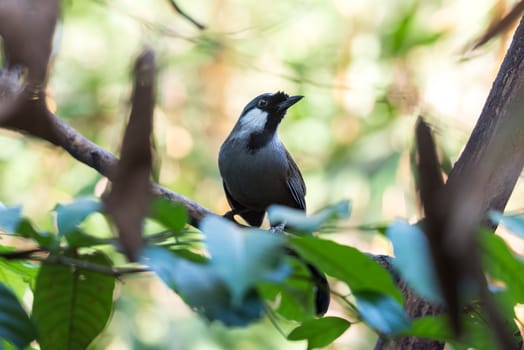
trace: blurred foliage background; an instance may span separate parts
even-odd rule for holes
[[[467,52],[466,46],[489,26],[490,20],[505,12],[513,2],[489,0],[352,0],[291,0],[287,1],[211,0],[177,1],[181,7],[208,27],[202,32],[174,12],[168,1],[122,0],[103,1],[66,0],[57,36],[48,96],[58,115],[100,145],[116,153],[129,111],[130,75],[133,59],[145,44],[156,50],[158,63],[158,102],[155,112],[156,171],[159,182],[219,213],[228,210],[216,163],[218,149],[246,103],[260,93],[280,90],[307,97],[289,111],[279,130],[281,138],[300,165],[308,188],[307,203],[310,212],[346,197],[353,202],[353,218],[330,237],[375,253],[390,253],[390,246],[381,236],[356,230],[357,225],[386,222],[398,216],[415,221],[419,214],[409,160],[415,119],[421,113],[433,125],[443,158],[452,162],[458,157],[481,110],[508,43],[509,36],[491,43],[474,52]],[[209,326],[195,317],[169,289],[149,276],[126,277],[117,296],[117,307],[109,327],[94,347],[98,349],[303,349],[305,344],[287,342],[268,321],[246,329],[229,331],[218,325]],[[56,148],[11,132],[0,131],[0,200],[6,204],[23,203],[26,213],[44,228],[54,224],[48,213],[55,205],[81,195],[100,195],[106,184],[100,175]],[[376,339],[363,327],[354,326],[331,348],[335,349],[369,349]],[[512,210],[520,210],[523,192],[519,185],[508,207]],[[96,215],[90,222],[105,236],[109,230]],[[337,314],[336,304],[330,313]]]

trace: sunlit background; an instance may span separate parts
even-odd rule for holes
[[[158,97],[155,112],[156,178],[162,185],[189,197],[218,213],[228,210],[217,167],[218,150],[246,103],[258,94],[280,90],[307,97],[289,111],[280,128],[280,136],[302,170],[308,188],[307,201],[310,212],[342,199],[352,200],[352,218],[329,237],[375,253],[391,253],[388,243],[377,234],[356,230],[357,225],[387,222],[397,217],[415,220],[419,214],[410,163],[414,121],[423,114],[434,128],[443,159],[456,160],[482,108],[508,43],[509,35],[470,53],[467,46],[484,31],[492,19],[512,6],[510,1],[480,0],[417,1],[413,0],[316,0],[265,1],[245,0],[177,0],[181,7],[209,28],[203,32],[176,14],[167,1],[161,0],[64,1],[64,11],[57,35],[48,98],[59,116],[103,147],[116,153],[129,111],[130,81],[133,60],[145,45],[156,50],[158,65]],[[126,277],[116,294],[117,306],[109,326],[93,347],[97,349],[305,349],[305,343],[288,343],[268,320],[246,329],[228,330],[218,324],[208,325],[188,310],[176,295],[151,276]],[[22,203],[26,214],[45,228],[53,227],[50,212],[57,202],[67,202],[78,195],[100,195],[104,187],[102,177],[58,148],[3,130],[0,135],[0,201],[7,204]],[[335,349],[371,349],[377,338],[363,326],[355,325],[330,348]],[[89,223],[101,236],[110,233],[100,217],[94,216]],[[520,210],[524,192],[518,185],[508,209]],[[342,310],[334,304],[330,314],[339,314]]]

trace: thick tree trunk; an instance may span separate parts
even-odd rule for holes
[[[482,208],[482,212],[493,210],[503,211],[515,186],[524,166],[524,20],[521,20],[485,104],[482,112],[462,154],[454,166],[445,186],[456,186],[465,183],[479,171],[483,172],[478,184],[483,187],[479,189]],[[421,339],[411,338],[401,338],[392,340],[379,339],[374,350],[394,349],[411,350],[419,349],[430,350],[440,350],[444,348],[443,343]],[[441,313],[442,309],[426,302],[418,297],[400,282],[406,299],[405,307],[409,316],[413,318],[434,315]]]

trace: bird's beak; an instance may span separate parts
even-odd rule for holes
[[[295,104],[305,96],[299,95],[295,95],[297,96],[291,96],[289,97],[278,105],[279,110],[283,112],[284,112],[290,107]]]

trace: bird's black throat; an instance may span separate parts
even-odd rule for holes
[[[273,132],[266,129],[261,132],[252,133],[249,137],[248,143],[247,144],[247,148],[249,152],[253,154],[255,153],[260,149],[267,145],[271,140],[274,132]]]
[[[278,126],[284,116],[284,113],[272,112],[274,113],[269,113],[267,120],[262,131],[254,132],[250,134],[247,146],[249,152],[253,154],[254,153],[268,144],[271,140],[276,132]]]

